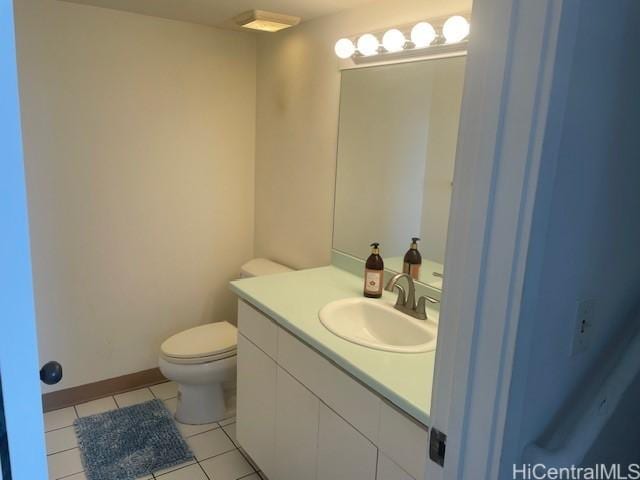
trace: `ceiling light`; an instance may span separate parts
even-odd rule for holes
[[[411,31],[411,40],[414,44],[416,48],[421,48],[428,47],[435,39],[437,35],[435,29],[430,23],[426,22],[420,22],[413,27]]]
[[[396,29],[389,29],[384,35],[382,40],[383,46],[388,52],[397,52],[403,50],[406,40],[404,34],[400,30]]]
[[[368,33],[363,35],[358,39],[357,44],[357,48],[360,53],[365,56],[369,56],[374,55],[378,53],[379,43],[378,39],[372,34]]]
[[[346,59],[352,56],[355,52],[355,46],[351,40],[346,38],[341,38],[343,39],[338,40],[335,45],[334,50],[337,56],[342,59]]]
[[[235,23],[241,27],[250,29],[270,32],[274,32],[297,25],[300,21],[299,17],[292,16],[259,10],[252,10],[239,15],[234,18]]]
[[[443,24],[443,34],[448,44],[453,43],[458,43],[468,36],[470,29],[469,21],[461,16],[452,16]]]

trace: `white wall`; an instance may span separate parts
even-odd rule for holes
[[[307,22],[296,28],[271,36],[261,36],[258,46],[257,82],[258,86],[256,154],[256,253],[298,268],[310,267],[330,263],[338,122],[340,76],[333,46],[338,38],[440,15],[470,10],[471,0],[380,0],[348,11]]]
[[[538,438],[575,388],[588,378],[590,369],[599,362],[604,349],[640,302],[640,175],[638,121],[640,117],[640,58],[630,45],[636,45],[640,39],[640,32],[635,21],[640,14],[640,4],[635,0],[625,0],[615,3],[584,0],[568,92],[568,101],[546,232],[534,239],[532,250],[541,252],[542,265],[529,264],[528,271],[540,271],[539,283],[533,278],[525,282],[525,298],[530,298],[532,315],[527,315],[528,323],[520,326],[512,391],[523,392],[512,397],[509,407],[509,435],[505,440],[503,463],[504,478],[510,478],[512,461],[519,461],[524,447]],[[571,357],[570,348],[575,325],[577,300],[595,298],[596,305],[591,347],[587,352]],[[611,439],[621,450],[626,446],[612,435]],[[543,178],[554,175],[543,168]]]
[[[41,360],[58,359],[65,368],[65,380],[55,388],[66,388],[155,367],[159,345],[168,336],[190,326],[218,320],[234,320],[234,301],[226,283],[237,275],[240,265],[252,256],[254,215],[255,39],[252,35],[122,12],[49,0],[16,1],[17,33],[39,339]]]

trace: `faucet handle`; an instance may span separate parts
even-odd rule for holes
[[[435,304],[440,303],[440,301],[432,297],[424,295],[419,298],[416,308],[416,312],[417,318],[424,320],[428,319],[426,311],[426,302],[429,302],[431,304]]]

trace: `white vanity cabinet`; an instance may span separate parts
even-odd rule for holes
[[[265,474],[272,480],[423,480],[427,451],[427,429],[406,416],[369,389],[253,307],[240,300],[239,305],[237,432],[238,441]]]

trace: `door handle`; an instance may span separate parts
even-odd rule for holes
[[[50,361],[43,366],[40,371],[40,378],[42,382],[48,385],[52,385],[57,384],[61,380],[63,376],[63,372],[62,367],[58,362],[54,361]]]

